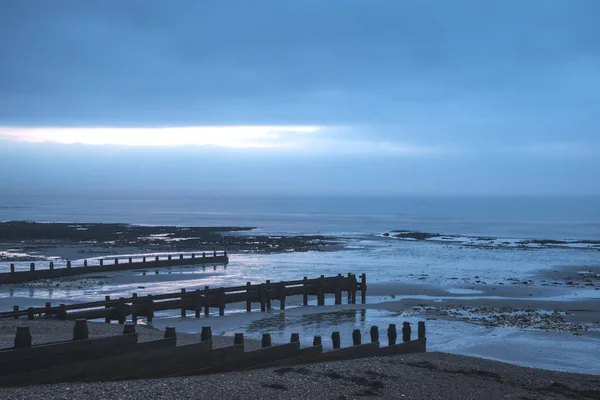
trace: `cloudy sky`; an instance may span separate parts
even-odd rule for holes
[[[600,23],[600,2],[596,0],[452,0],[295,0],[91,1],[5,0],[0,3],[0,171],[5,187],[152,186],[158,182],[175,186],[189,184],[219,187],[225,182],[238,188],[313,193],[413,193],[600,194]]]

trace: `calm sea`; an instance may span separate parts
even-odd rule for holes
[[[570,239],[600,239],[600,197],[540,196],[278,196],[218,195],[185,190],[181,192],[137,191],[83,191],[76,193],[0,193],[0,220],[27,220],[47,222],[116,222],[153,225],[248,226],[256,227],[269,234],[307,234],[372,235],[396,229],[416,230],[449,234],[519,238]]]

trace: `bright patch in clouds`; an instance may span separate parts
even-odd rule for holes
[[[113,128],[47,127],[31,128],[9,127],[0,128],[0,137],[7,138],[18,141],[34,143],[51,142],[65,144],[109,145],[140,146],[182,146],[191,145],[204,146],[209,145],[234,148],[283,148],[296,146],[301,137],[315,133],[324,128],[317,126],[198,126],[194,127],[125,128]]]

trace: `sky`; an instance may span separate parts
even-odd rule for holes
[[[594,0],[481,1],[477,0],[237,0],[119,1],[3,0],[0,4],[0,183],[4,190],[51,188],[59,190],[107,187],[197,187],[221,189],[225,186],[243,191],[299,193],[463,194],[600,194],[600,23],[600,2]]]

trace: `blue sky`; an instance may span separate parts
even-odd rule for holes
[[[504,193],[509,194],[600,193],[600,112],[600,2],[593,0],[463,1],[403,0],[105,1],[39,1],[4,0],[0,4],[0,171],[6,187],[84,187],[88,185],[150,185],[157,176],[175,186],[191,181],[219,187],[221,181],[250,190],[274,188],[288,192],[347,193],[366,190],[376,193]]]

